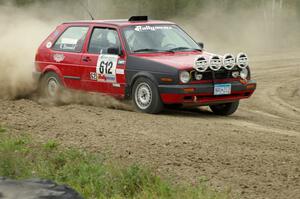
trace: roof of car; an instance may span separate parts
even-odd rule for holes
[[[123,26],[140,25],[145,25],[162,24],[174,24],[174,23],[167,21],[152,20],[142,21],[128,21],[128,19],[116,19],[112,20],[87,20],[77,21],[67,22],[63,24],[103,24],[119,26]]]

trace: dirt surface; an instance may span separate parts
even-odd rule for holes
[[[251,99],[242,101],[238,112],[231,117],[219,117],[214,115],[206,108],[187,110],[168,110],[159,115],[150,115],[138,113],[128,110],[119,110],[101,107],[73,104],[58,106],[43,105],[34,100],[25,99],[13,100],[0,100],[0,124],[21,132],[30,132],[37,140],[44,141],[51,139],[58,140],[63,146],[74,146],[84,148],[92,151],[109,153],[108,157],[128,163],[137,163],[146,165],[164,176],[168,176],[176,182],[188,182],[195,183],[199,179],[205,177],[214,188],[223,190],[230,189],[234,198],[265,198],[276,199],[289,198],[294,199],[300,196],[300,53],[289,53],[289,55],[265,56],[256,56],[252,63],[253,78],[258,81],[258,89]]]

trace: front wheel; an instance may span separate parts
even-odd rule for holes
[[[236,102],[221,104],[215,105],[211,105],[210,108],[215,114],[223,116],[228,116],[233,114],[238,109],[239,105],[239,101],[236,101]]]
[[[134,84],[132,92],[132,99],[135,106],[137,110],[141,111],[141,112],[153,114],[161,112],[163,108],[163,104],[160,98],[158,90],[156,85],[150,80],[146,78],[142,77],[137,79],[137,80]]]

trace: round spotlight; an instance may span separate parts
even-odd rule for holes
[[[228,70],[232,70],[234,67],[236,63],[235,61],[235,57],[231,54],[225,54],[223,58],[223,64],[224,68]]]
[[[203,56],[202,56],[198,58],[197,58],[195,62],[194,68],[199,72],[204,72],[208,69],[209,63],[208,64],[208,59]]]
[[[248,56],[244,53],[239,53],[237,56],[236,61],[239,68],[243,69],[247,67],[248,67],[249,63],[249,61]]]
[[[245,80],[246,80],[248,76],[248,72],[249,73],[247,68],[243,68],[240,73],[240,77]]]
[[[198,81],[202,80],[203,76],[201,73],[197,72],[195,72],[195,79]]]
[[[234,78],[238,78],[240,76],[240,72],[239,71],[236,71],[232,72],[232,77]]]
[[[222,61],[221,57],[217,56],[212,56],[210,59],[210,66],[209,66],[211,70],[216,71],[218,71],[222,66]]]

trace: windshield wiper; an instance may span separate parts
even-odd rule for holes
[[[166,51],[168,52],[172,52],[181,51],[185,50],[183,51],[189,50],[194,51],[198,50],[196,51],[201,51],[201,49],[192,48],[184,47],[175,47],[177,48],[173,48]]]
[[[136,53],[137,52],[158,52],[161,50],[155,49],[146,48],[144,49],[140,49],[132,51]]]

